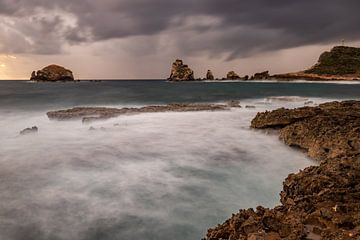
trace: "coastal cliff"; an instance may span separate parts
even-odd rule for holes
[[[270,78],[277,79],[290,80],[294,79],[317,80],[322,80],[326,81],[331,80],[360,80],[360,48],[351,47],[343,46],[336,46],[329,52],[325,52],[320,56],[317,64],[307,70],[293,73],[280,74],[274,75]]]
[[[271,112],[258,113],[251,124],[251,128],[262,129],[279,129],[281,139],[288,145],[302,149],[307,152],[310,157],[320,162],[320,165],[308,167],[296,174],[290,174],[284,182],[281,194],[281,205],[269,210],[261,206],[256,209],[241,210],[224,223],[208,231],[206,239],[210,240],[231,239],[248,240],[283,239],[331,239],[335,240],[346,239],[360,239],[360,101],[355,101],[323,103],[317,107],[305,107],[291,110],[282,108]]]
[[[33,81],[44,81],[48,82],[65,81],[74,81],[74,77],[72,71],[69,70],[61,66],[55,65],[49,65],[41,70],[35,71],[32,72],[30,80]]]

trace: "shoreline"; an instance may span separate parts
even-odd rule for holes
[[[342,102],[330,102],[321,104],[317,107],[305,107],[294,109],[279,109],[262,113],[258,113],[251,123],[251,127],[257,129],[276,129],[279,133],[281,140],[291,147],[295,147],[305,150],[311,158],[320,162],[320,166],[310,166],[295,174],[291,174],[286,178],[281,195],[281,204],[272,209],[268,209],[260,206],[254,211],[253,209],[241,210],[224,223],[208,231],[206,240],[235,239],[245,240],[252,239],[357,239],[360,235],[360,169],[360,101],[344,101]]]

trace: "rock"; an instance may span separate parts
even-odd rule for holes
[[[296,174],[290,174],[283,183],[283,189],[281,193],[281,205],[271,209],[258,207],[256,213],[252,209],[240,211],[222,224],[208,231],[207,240],[233,239],[266,239],[267,234],[271,234],[272,239],[332,239],[336,240],[355,239],[360,239],[360,120],[360,101],[345,101],[321,104],[317,107],[306,107],[295,109],[279,109],[271,112],[259,113],[252,122],[252,128],[273,128],[280,129],[280,136],[289,146],[295,146],[305,149],[312,158],[320,161],[320,165],[308,167]]]
[[[339,81],[360,81],[360,48],[351,47],[343,46],[336,46],[329,52],[325,52],[320,56],[317,64],[307,70],[291,73],[279,74],[271,76],[271,79],[284,80],[296,80],[294,79],[317,81],[330,81],[334,80]]]
[[[250,105],[246,105],[245,108],[250,109],[255,109],[256,107],[257,106]]]
[[[227,105],[230,107],[235,108],[241,108],[240,101],[236,100],[232,100],[228,102],[227,101]]]
[[[233,71],[231,71],[227,74],[226,79],[229,80],[241,80],[241,78],[238,74]]]
[[[269,71],[265,71],[260,73],[255,73],[254,76],[251,77],[252,80],[266,80],[270,79],[270,76]]]
[[[206,76],[206,80],[214,80],[214,76],[211,70],[208,70]]]
[[[20,135],[24,135],[33,134],[38,132],[38,127],[35,126],[31,128],[27,128],[21,131],[20,130]]]
[[[195,80],[194,76],[194,72],[187,66],[189,65],[184,65],[182,60],[178,59],[173,63],[171,71],[171,73],[170,77],[167,79],[170,81],[191,81]]]
[[[74,81],[73,72],[61,66],[55,65],[50,65],[36,72],[34,70],[31,75],[31,81],[47,81],[51,82],[62,81]]]
[[[120,108],[122,109],[115,108],[93,107],[78,107],[70,109],[64,110],[52,111],[47,113],[48,118],[52,120],[65,120],[82,119],[83,122],[90,122],[96,120],[100,120],[107,119],[120,116],[120,115],[139,114],[144,113],[167,112],[180,112],[203,111],[222,111],[229,110],[229,106],[220,104],[169,104],[167,105],[151,106],[147,106],[139,108]]]

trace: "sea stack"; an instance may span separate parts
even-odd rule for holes
[[[211,70],[208,70],[206,76],[206,80],[214,80],[215,79],[213,74]]]
[[[38,72],[33,71],[30,80],[33,81],[43,81],[47,82],[66,81],[74,81],[74,77],[72,71],[65,68],[61,66],[55,65],[50,65],[40,70],[36,71]]]
[[[241,78],[238,74],[233,71],[231,71],[227,74],[226,79],[229,80],[241,80]]]
[[[182,60],[178,59],[172,64],[171,74],[169,78],[167,79],[170,81],[191,81],[195,80],[193,70],[188,67],[188,65],[185,65]]]
[[[266,71],[262,72],[253,74],[255,75],[250,78],[253,80],[266,80],[270,79],[270,76],[269,71]]]

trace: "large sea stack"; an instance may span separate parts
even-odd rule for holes
[[[213,74],[211,70],[208,70],[206,76],[206,80],[214,80],[215,79]]]
[[[233,71],[232,71],[228,72],[228,73],[226,77],[227,80],[240,80],[241,78],[238,74]]]
[[[74,81],[74,77],[72,71],[69,70],[61,66],[55,65],[50,65],[38,71],[37,72],[33,71],[30,79],[32,81],[45,81],[49,82],[64,81]]]
[[[272,76],[272,78],[277,79],[281,79],[290,80],[294,79],[317,80],[360,80],[360,48],[351,47],[343,46],[336,46],[329,52],[324,52],[320,57],[317,64],[307,70],[293,73],[280,74]]]
[[[169,78],[167,79],[170,81],[191,81],[195,80],[193,70],[188,67],[188,65],[185,65],[182,60],[178,59],[172,64],[171,74]]]

